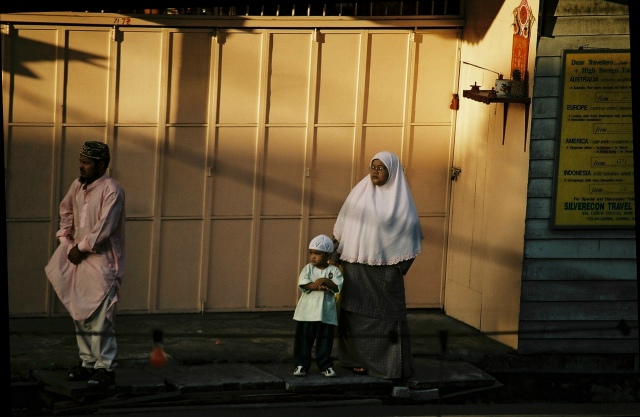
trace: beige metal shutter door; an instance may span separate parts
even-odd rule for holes
[[[158,221],[155,217],[156,207],[161,196],[158,190],[159,165],[158,150],[161,146],[160,139],[161,126],[159,122],[163,66],[162,62],[164,41],[163,30],[139,30],[128,28],[120,34],[122,41],[118,43],[117,66],[117,89],[114,120],[115,127],[114,131],[115,147],[112,159],[112,173],[125,189],[127,221],[126,241],[127,247],[127,267],[123,282],[119,307],[120,312],[134,311],[143,312],[153,311],[155,294],[150,290],[156,286],[157,276],[152,262],[157,259],[153,237]]]
[[[57,74],[56,57],[58,30],[49,28],[16,28],[13,37],[3,39],[3,99],[12,91],[11,106],[3,100],[5,116],[11,108],[10,116],[4,118],[5,122],[13,124],[6,130],[8,134],[4,139],[5,169],[8,294],[9,312],[13,315],[40,315],[48,313],[50,301],[53,297],[43,269],[50,255],[49,248],[53,240],[51,222],[52,201],[56,199],[54,195],[57,184],[52,175],[56,166],[55,128],[53,124],[55,120],[56,100],[55,91]],[[41,51],[36,61],[32,55],[33,47]]]
[[[442,308],[444,304],[444,285],[446,269],[446,250],[449,222],[450,170],[452,163],[454,143],[454,126],[456,112],[450,108],[453,91],[457,91],[457,78],[458,64],[457,59],[459,32],[455,30],[426,30],[415,33],[415,67],[411,92],[414,97],[411,113],[411,131],[410,148],[406,162],[406,173],[420,217],[424,236],[422,254],[417,257],[411,269],[405,278],[407,302],[409,308]]]
[[[77,151],[86,138],[107,139],[113,151],[111,174],[120,181],[127,193],[127,271],[123,284],[121,312],[163,312],[293,310],[297,300],[297,274],[306,261],[308,240],[319,233],[331,234],[336,215],[353,185],[366,175],[370,157],[379,150],[390,150],[401,155],[425,232],[424,249],[406,279],[409,307],[441,307],[448,200],[453,111],[448,108],[456,80],[457,31],[361,30],[232,30],[223,31],[120,27],[115,39],[111,29],[75,28],[66,36],[40,30],[26,33],[23,38],[53,45],[59,39],[68,39],[67,63],[55,54],[34,64],[14,50],[12,57],[41,76],[31,79],[12,68],[15,100],[7,164],[8,226],[11,277],[35,276],[33,288],[49,289],[41,269],[56,243],[49,241],[57,226],[57,204],[77,172]],[[20,168],[40,147],[36,157],[50,166],[56,180],[41,179],[43,189],[31,205],[20,192]],[[47,313],[51,295],[34,294],[29,303],[23,303],[24,291],[10,283],[12,314]],[[16,247],[28,237],[31,247],[41,246],[41,264],[33,272]],[[56,106],[57,94],[68,99],[64,106]],[[41,101],[24,99],[43,94]],[[59,304],[53,312],[65,314]]]
[[[212,168],[210,245],[205,310],[248,310],[252,304],[255,282],[251,275],[255,269],[254,221],[255,209],[258,196],[256,186],[260,178],[258,174],[262,164],[260,160],[263,136],[257,123],[261,120],[261,89],[263,84],[262,67],[264,36],[263,32],[229,31],[218,33],[218,42],[215,47],[218,58],[214,82],[217,93],[215,116],[217,123],[213,153]]]

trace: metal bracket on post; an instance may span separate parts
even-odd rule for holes
[[[449,169],[451,169],[451,178],[450,176],[451,181],[457,181],[457,179],[461,172],[461,168],[453,166]]]

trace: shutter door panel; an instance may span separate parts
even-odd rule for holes
[[[200,33],[172,33],[170,45],[170,74],[168,97],[169,106],[168,111],[168,123],[207,123],[209,116],[209,88],[212,33],[208,32]]]
[[[357,33],[343,33],[339,32],[324,34],[320,43],[319,77],[317,124],[355,123],[358,81],[360,62],[361,35]]]
[[[271,37],[271,44],[269,70],[267,116],[267,124],[277,124],[306,123],[307,119],[310,51],[310,34],[274,33]]]
[[[7,218],[25,220],[40,218],[48,219],[51,208],[52,186],[53,179],[51,175],[55,161],[54,156],[54,127],[42,126],[13,126],[10,131],[10,137],[5,140],[10,152],[5,153],[6,162],[5,193]],[[76,163],[76,177],[78,171]]]
[[[350,182],[352,167],[354,135],[354,128],[350,126],[346,127],[317,127],[316,132],[316,140],[314,151],[313,161],[310,172],[311,179],[310,216],[325,216],[329,215],[335,218],[352,187]],[[321,233],[332,236],[333,224],[329,229]]]
[[[202,220],[163,220],[160,240],[158,277],[156,309],[160,312],[180,311],[187,312],[199,311],[199,296],[200,250],[202,238]]]
[[[66,89],[64,111],[64,119],[66,123],[94,123],[107,124],[107,111],[109,88],[109,81],[111,34],[110,30],[102,30],[98,31],[94,30],[69,30],[67,34]]]
[[[42,222],[8,222],[6,226],[7,239],[8,279],[8,308],[12,315],[22,316],[41,315],[48,312],[49,308],[48,296],[52,295],[53,290],[47,290],[50,286],[44,272],[44,268],[50,256],[49,249],[49,224]]]
[[[257,284],[254,308],[264,309],[291,310],[295,307],[298,294],[297,283],[299,272],[299,261],[297,255],[300,236],[300,220],[286,219],[268,219],[261,222],[258,263],[259,272],[257,276]]]
[[[451,148],[449,139],[451,135],[452,126],[416,126],[413,130],[413,148],[410,158],[407,162],[406,172],[411,188],[416,190],[413,195],[418,212],[424,215],[444,217],[447,207],[447,199],[442,197],[447,195],[450,185],[450,165],[448,164]]]
[[[253,208],[254,189],[256,158],[256,127],[220,127],[218,131],[217,142],[213,167],[213,200],[212,211],[214,216],[251,216]]]
[[[262,33],[241,32],[231,31],[218,33],[220,45],[220,77],[218,81],[219,94],[218,121],[221,124],[254,124],[258,123],[259,107],[259,92],[261,88]]]
[[[15,29],[15,34],[12,38],[11,50],[9,63],[11,68],[6,68],[3,64],[3,70],[10,70],[13,74],[11,78],[13,91],[11,96],[12,104],[10,121],[16,123],[53,123],[56,115],[56,98],[57,78],[59,74],[57,70],[58,30],[54,29],[25,29]],[[3,73],[3,84],[5,77]]]
[[[405,107],[405,86],[407,78],[408,46],[408,33],[406,31],[399,33],[374,32],[369,35],[369,59],[367,71],[367,91],[365,123],[402,123]]]
[[[144,219],[134,219],[128,218],[126,228],[127,261],[126,268],[126,273],[122,281],[122,287],[121,297],[118,307],[118,312],[123,311],[148,313],[150,309],[149,298],[151,283],[149,279],[151,275],[151,270],[150,259],[152,259],[152,222]],[[129,210],[129,204],[131,193],[129,190],[125,190],[127,201],[127,210]]]
[[[161,84],[163,35],[161,31],[139,31],[128,29],[122,34],[124,40],[119,43],[118,74],[117,117],[118,124],[158,124],[161,91],[160,93]]]
[[[267,133],[263,180],[263,203],[261,212],[262,216],[292,216],[297,217],[301,216],[302,188],[302,180],[304,175],[305,132],[304,128],[282,127],[280,128],[269,128]]]
[[[457,91],[456,79],[457,37],[457,31],[434,31],[416,35],[416,46],[417,50],[416,57],[418,71],[416,71],[415,100],[412,123],[441,123],[452,124],[454,114],[448,105],[451,101],[453,92]]]
[[[249,287],[250,283],[252,236],[252,220],[242,219],[221,219],[212,222],[210,253],[210,269],[205,308],[213,310],[247,310],[251,308],[249,302],[250,296]]]
[[[113,177],[117,179],[125,190],[126,196],[126,207],[127,217],[151,219],[153,215],[155,201],[158,196],[156,192],[156,182],[157,160],[156,156],[157,138],[157,127],[147,127],[124,126],[116,128],[117,143],[112,152],[112,161],[110,165]]]
[[[203,213],[204,183],[206,172],[206,139],[207,130],[203,127],[172,127],[167,130],[167,143],[165,149],[165,160],[163,176],[162,216],[177,216],[181,217],[194,216],[201,218]]]

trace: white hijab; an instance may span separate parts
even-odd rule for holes
[[[338,215],[333,232],[334,236],[339,242],[337,250],[340,254],[340,259],[347,262],[371,265],[393,265],[402,261],[415,258],[421,251],[421,241],[423,237],[416,208],[411,193],[398,157],[390,152],[383,151],[376,154],[371,160],[379,159],[388,168],[389,178],[385,185],[378,186],[373,184],[368,174],[351,190]]]

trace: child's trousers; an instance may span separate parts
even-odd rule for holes
[[[295,334],[293,357],[295,366],[302,366],[308,371],[312,361],[312,349],[315,341],[315,353],[317,366],[321,372],[333,366],[332,352],[335,326],[321,322],[310,322],[298,321]]]

